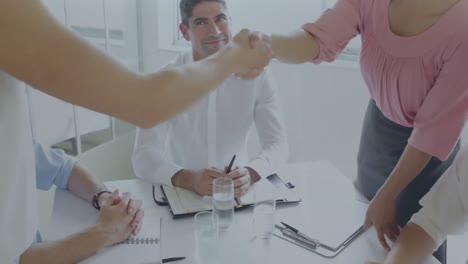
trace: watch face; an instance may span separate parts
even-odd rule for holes
[[[92,202],[93,207],[99,210],[100,209],[97,199],[98,201],[96,193],[93,197]]]
[[[105,191],[101,191],[94,195],[92,199],[92,203],[93,207],[97,209],[98,210],[100,210],[100,207],[98,201],[99,198],[102,194],[107,193],[111,194],[111,192],[106,190]]]

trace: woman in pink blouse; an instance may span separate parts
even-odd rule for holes
[[[363,194],[371,200],[366,217],[366,227],[375,225],[381,245],[389,251],[385,236],[392,241],[400,234],[397,225],[404,226],[413,214],[420,209],[419,201],[450,165],[459,149],[459,138],[467,118],[468,100],[468,0],[338,0],[337,5],[326,11],[317,21],[303,25],[303,30],[287,35],[271,35],[256,34],[251,37],[253,45],[259,41],[270,42],[276,58],[287,63],[303,63],[310,61],[316,63],[333,61],[353,37],[360,34],[362,38],[361,71],[371,96],[363,126],[358,159],[358,176],[355,184]],[[434,255],[445,264],[445,243]]]

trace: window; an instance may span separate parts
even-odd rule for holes
[[[64,23],[75,32],[96,46],[106,51],[126,66],[138,71],[138,43],[137,30],[136,5],[134,1],[116,0],[103,0],[99,1],[93,0],[66,0],[64,3]]]
[[[96,47],[101,49],[120,61],[124,65],[134,70],[138,70],[140,65],[138,45],[137,16],[137,6],[135,1],[117,0],[42,0],[53,16],[61,23],[88,41]],[[98,113],[64,102],[28,86],[27,93],[29,102],[31,126],[34,138],[44,144],[57,146],[72,154],[78,154],[90,148],[109,140],[122,131],[122,123],[106,115]]]
[[[303,23],[317,19],[325,9],[331,7],[337,0],[294,0],[282,1],[260,0],[227,0],[228,6],[232,19],[234,33],[243,28],[248,28],[265,32],[287,32],[298,29]],[[159,0],[158,13],[166,23],[159,23],[159,48],[169,50],[186,50],[189,45],[182,36],[178,28],[181,21],[179,7],[180,0],[175,1],[171,0]],[[340,57],[341,60],[357,61],[360,53],[360,38],[358,37],[351,41]],[[172,29],[168,29],[167,21],[172,21]],[[283,15],[284,10],[288,10],[287,15]]]

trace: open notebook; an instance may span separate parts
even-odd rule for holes
[[[161,189],[169,206],[174,218],[189,216],[201,211],[212,210],[212,198],[207,196],[203,197],[198,195],[190,191],[181,188],[164,185],[161,185]],[[268,189],[274,189],[277,194],[277,203],[296,203],[302,200],[294,190],[294,186],[290,183],[284,183],[277,174],[273,174],[253,184],[248,193],[234,202],[236,202],[235,209],[243,208],[254,204],[254,190],[258,192],[269,191]]]
[[[161,218],[158,216],[144,217],[142,228],[139,235],[134,238],[112,246],[108,248],[99,251],[94,255],[84,261],[79,264],[108,263],[116,264],[121,263],[128,263],[129,259],[134,263],[161,263],[160,246],[160,240]]]

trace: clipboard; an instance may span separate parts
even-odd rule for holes
[[[311,243],[305,243],[296,237],[290,236],[285,236],[276,226],[273,235],[278,238],[285,241],[293,244],[304,249],[321,256],[325,258],[331,259],[337,256],[345,249],[365,231],[363,226],[361,226],[341,243],[336,247],[330,246],[321,242],[320,240],[308,241]]]
[[[212,211],[212,202],[210,197],[202,197],[190,191],[181,188],[164,185],[159,185],[162,195],[161,199],[156,197],[156,190],[157,186],[153,184],[153,199],[158,206],[167,206],[173,217],[173,219],[183,218],[192,216],[201,211]],[[298,203],[302,201],[301,197],[294,191],[295,186],[290,182],[285,183],[277,174],[273,174],[260,180],[252,185],[261,184],[264,186],[270,186],[277,189],[280,197],[276,200],[276,204],[283,204]],[[233,209],[237,211],[251,207],[254,203],[253,196],[253,192],[254,188],[251,188],[247,194],[241,198],[236,200],[236,204]]]
[[[363,225],[368,204],[354,199],[344,200],[339,197],[332,194],[328,194],[324,191],[319,194],[317,190],[317,195],[321,195],[322,201],[316,201],[309,203],[305,211],[305,215],[310,217],[292,217],[288,219],[288,215],[284,215],[278,220],[290,226],[288,229],[285,225],[275,225],[275,229],[273,233],[274,237],[298,246],[311,252],[326,258],[333,258],[337,256],[344,250],[357,238],[364,233]],[[297,230],[302,234],[296,234]]]

